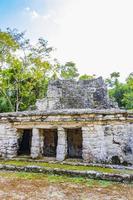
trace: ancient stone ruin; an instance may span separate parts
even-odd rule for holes
[[[108,96],[107,92],[107,88],[101,76],[100,78],[89,80],[82,80],[78,81],[72,80],[58,80],[50,82],[48,89],[46,98],[37,101],[36,105],[37,109],[42,110],[46,110],[51,109],[49,110],[66,109],[84,109],[88,108],[95,109],[108,109],[113,107],[117,107],[117,104],[111,101]]]
[[[85,81],[61,80],[50,82],[46,98],[42,100],[38,100],[36,104],[36,110],[32,111],[19,112],[15,113],[0,113],[0,155],[4,158],[10,158],[22,156],[26,156],[34,158],[39,158],[50,157],[58,161],[62,161],[68,158],[81,159],[85,162],[98,163],[127,164],[133,165],[133,112],[119,109],[116,104],[110,101],[107,92],[106,86],[102,78],[90,80]]]

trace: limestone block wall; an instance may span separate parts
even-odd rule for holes
[[[105,162],[106,160],[106,156],[105,141],[103,127],[100,125],[93,125],[95,126],[82,127],[83,139],[83,158],[85,161],[92,162]]]
[[[39,157],[43,155],[44,141],[44,136],[43,131],[46,129],[57,129],[58,138],[56,152],[56,159],[59,161],[63,161],[67,156],[67,129],[81,129],[82,135],[82,157],[85,162],[102,163],[125,164],[133,164],[133,113],[125,111],[117,110],[105,110],[101,111],[95,110],[81,110],[63,110],[47,112],[26,112],[14,113],[0,114],[0,156],[7,158],[9,158],[17,156],[18,146],[18,142],[19,134],[20,130],[28,129],[32,130],[31,157],[35,158]]]
[[[11,158],[17,155],[18,143],[18,136],[16,128],[13,128],[10,124],[6,123],[4,124],[0,124],[0,156],[1,156],[5,158]]]
[[[73,80],[58,80],[49,82],[46,98],[38,100],[37,100],[36,104],[36,108],[39,110],[45,110],[50,109],[48,110],[59,109],[71,109],[76,108],[74,109],[92,108],[90,109],[95,108],[100,109],[107,108],[118,107],[117,104],[111,101],[108,96],[107,89],[106,85],[103,80],[102,77],[100,77],[96,79],[86,80],[75,81]]]
[[[133,164],[133,124],[128,124],[124,125],[120,124],[122,125],[106,125],[100,126],[102,125],[96,125],[82,128],[83,138],[83,158],[85,161],[97,163],[103,163],[124,164]]]

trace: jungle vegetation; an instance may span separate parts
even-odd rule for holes
[[[27,39],[24,32],[20,32],[15,29],[6,28],[8,29],[5,31],[0,30],[0,112],[21,111],[28,109],[30,106],[35,104],[36,99],[43,98],[46,94],[48,82],[51,80],[62,79],[67,79],[86,80],[90,79],[95,78],[95,75],[87,75],[89,74],[80,75],[77,68],[75,63],[71,61],[66,62],[63,66],[57,59],[52,58],[53,47],[49,46],[48,41],[42,38],[39,38],[36,44],[32,44],[29,39]],[[105,80],[108,87],[109,95],[112,99],[118,103],[119,107],[129,109],[133,109],[133,72],[129,74],[129,75],[123,84],[119,80],[120,76],[120,72],[114,72]]]

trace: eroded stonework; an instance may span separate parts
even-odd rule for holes
[[[37,109],[41,110],[45,110],[50,109],[50,110],[63,109],[74,109],[72,108],[78,109],[89,108],[94,109],[92,108],[99,109],[117,107],[117,105],[109,100],[108,94],[107,93],[107,89],[106,85],[103,80],[102,77],[98,77],[100,78],[89,80],[82,80],[78,81],[70,80],[61,80],[51,81],[49,84],[46,98],[41,100],[37,100],[36,105]]]
[[[44,100],[36,102],[38,110],[13,113],[0,113],[0,155],[4,158],[10,158],[27,155],[32,158],[42,158],[45,156],[53,156],[58,161],[62,161],[69,158],[83,159],[84,162],[95,163],[107,163],[127,165],[133,165],[133,112],[119,109],[110,108],[114,106],[108,98],[106,86],[101,78],[89,81],[81,81],[77,82],[73,81],[58,81],[52,82],[49,86],[47,96]]]
[[[20,136],[24,130],[30,130],[29,134],[32,134],[31,147],[30,145],[31,151],[29,155],[33,158],[43,157],[44,153],[45,135],[52,131],[50,130],[57,130],[57,144],[55,152],[56,158],[58,161],[62,161],[68,157],[68,150],[69,146],[68,137],[68,133],[75,134],[77,129],[82,135],[82,141],[77,141],[77,145],[82,145],[82,158],[85,162],[102,163],[124,164],[128,164],[133,165],[133,113],[128,111],[120,110],[98,110],[82,109],[76,110],[70,110],[42,111],[37,111],[27,112],[0,114],[0,143],[1,141],[0,150],[1,156],[5,158],[9,158],[18,156],[18,148],[19,144],[18,141]],[[81,158],[81,151],[78,155],[79,147],[75,146],[75,141],[70,148],[73,148],[72,154],[76,159],[79,154],[79,158]]]

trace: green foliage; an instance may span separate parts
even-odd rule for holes
[[[32,161],[32,162],[16,160],[17,161],[13,160],[8,160],[10,161],[0,161],[0,164],[5,164],[19,166],[38,166],[45,167],[53,169],[55,168],[67,170],[72,170],[87,171],[87,170],[89,171],[93,170],[92,171],[102,172],[104,173],[125,174],[123,173],[133,174],[132,170],[121,170],[117,169],[107,168],[96,166],[84,166],[84,165],[82,166],[66,164],[56,163],[39,162],[36,162]]]
[[[123,103],[124,104],[126,109],[133,109],[133,92],[128,93],[124,94]]]
[[[123,97],[123,100],[122,100],[125,107],[125,108],[129,109],[133,109],[133,73],[130,73],[129,77],[127,78],[125,86],[126,90]]]
[[[119,107],[124,107],[123,101],[123,97],[125,92],[125,85],[121,83],[119,83],[115,86],[113,87],[115,88],[109,89],[109,95],[112,99],[118,103]]]
[[[79,80],[90,80],[95,78],[95,75],[90,75],[84,74],[85,75],[81,75],[79,78]]]
[[[50,63],[50,54],[53,49],[52,47],[49,47],[47,41],[41,38],[40,38],[35,46],[31,45],[29,40],[25,38],[24,33],[20,33],[15,29],[13,30],[7,29],[7,31],[5,32],[0,31],[0,62],[1,66],[0,71],[0,92],[1,96],[0,101],[0,112],[14,111],[23,110],[27,109],[29,106],[35,104],[36,98],[43,98],[46,92],[49,79],[53,76],[52,71],[53,67]]]
[[[105,80],[108,86],[111,87],[117,86],[118,83],[119,85],[119,81],[120,73],[118,72],[114,72],[110,74],[110,78],[108,78]]]
[[[50,55],[53,50],[53,48],[49,46],[47,41],[42,38],[39,38],[37,44],[33,45],[31,44],[29,39],[25,38],[25,32],[19,32],[15,29],[12,30],[8,28],[6,32],[2,32],[0,29],[0,96],[1,94],[0,101],[0,112],[16,111],[20,111],[25,110],[29,108],[29,106],[34,105],[37,99],[42,98],[45,96],[47,90],[48,82],[51,79],[55,80],[59,78],[64,79],[73,79],[79,76],[78,71],[75,65],[75,63],[71,62],[67,62],[64,66],[60,65],[56,59],[52,60]]]
[[[76,67],[75,63],[71,62],[67,62],[64,66],[61,66],[61,71],[60,75],[62,79],[74,79],[78,77],[79,75],[78,71]]]
[[[4,59],[5,64],[3,64],[1,69],[0,72],[0,92],[2,96],[1,101],[3,100],[3,102],[1,102],[0,109],[2,111],[12,111],[25,110],[31,105],[35,103],[36,98],[41,98],[45,95],[48,79],[48,77],[45,77],[46,74],[51,67],[49,62],[45,60],[46,58],[44,57],[43,50],[46,51],[45,56],[47,57],[50,50],[48,51],[45,44],[42,44],[42,40],[40,40],[38,45],[40,45],[39,47],[35,48],[32,47],[31,49],[24,48],[24,44],[20,43],[19,48],[16,49],[15,53],[10,53],[10,55],[7,51],[7,56],[5,60]],[[20,38],[16,41],[15,42],[19,44]],[[8,106],[6,108],[5,105],[7,101]],[[19,54],[22,56],[17,56],[17,54]],[[9,44],[13,45],[12,43]]]
[[[3,112],[13,111],[10,109],[10,106],[8,100],[3,96],[1,96],[0,99],[0,110],[1,114]]]
[[[118,103],[119,107],[129,109],[133,109],[133,73],[130,74],[128,78],[127,78],[125,83],[120,83],[118,78],[120,77],[120,74],[116,72],[115,74],[115,72],[111,74],[109,79],[106,79],[106,83],[108,84],[109,88],[109,96]]]
[[[15,29],[12,30],[8,28],[5,32],[0,30],[0,112],[18,111],[27,110],[30,106],[35,104],[36,100],[40,98],[44,98],[46,93],[49,80],[64,79],[89,80],[96,77],[93,75],[88,75],[86,74],[79,76],[78,70],[74,62],[66,62],[65,65],[61,65],[56,59],[51,60],[51,53],[53,50],[53,48],[49,46],[47,41],[42,38],[39,38],[36,44],[32,45],[29,39],[25,38],[25,32],[19,32]],[[133,109],[133,73],[130,74],[125,83],[120,83],[119,78],[121,73],[117,72],[113,72],[110,76],[106,81],[109,89],[109,94],[111,98],[118,102],[118,105],[127,109]]]
[[[110,181],[98,180],[91,179],[80,177],[70,177],[65,175],[61,175],[47,174],[41,173],[21,172],[17,172],[11,173],[13,172],[9,172],[5,171],[7,172],[0,172],[0,176],[3,177],[5,177],[9,179],[13,179],[14,178],[20,180],[18,181],[25,180],[39,180],[47,182],[52,183],[73,183],[78,184],[85,185],[89,187],[98,187],[98,186],[102,187],[106,187],[114,185],[114,183]],[[119,183],[115,182],[115,185],[122,184],[120,183]]]
[[[0,68],[5,64],[7,60],[11,55],[14,52],[19,48],[19,45],[17,41],[15,41],[13,37],[11,37],[13,36],[9,34],[6,32],[2,32],[0,29]]]

